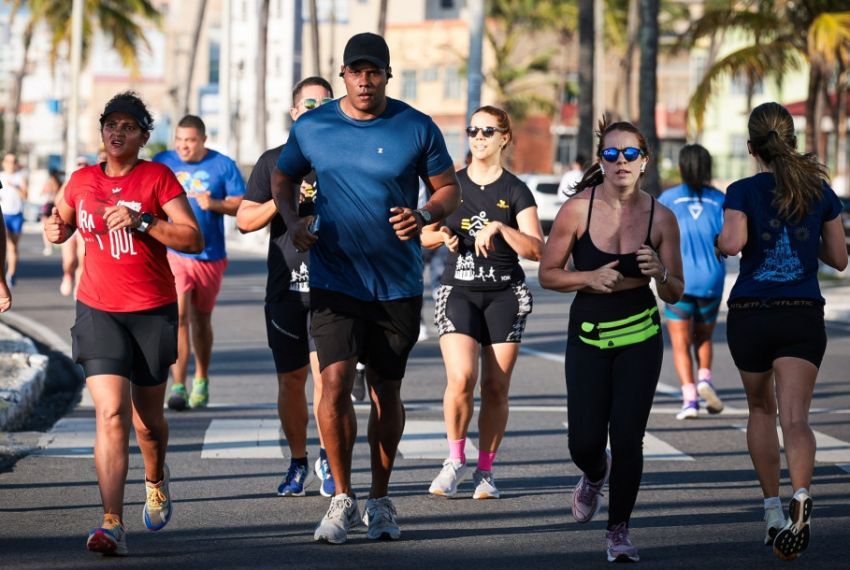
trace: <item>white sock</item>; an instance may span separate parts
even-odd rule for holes
[[[807,488],[802,488],[801,486],[794,494],[794,498],[797,498],[799,494],[804,494],[809,495],[809,492]]]
[[[774,497],[764,498],[764,510],[775,509],[782,509],[782,504],[780,498],[778,496]]]

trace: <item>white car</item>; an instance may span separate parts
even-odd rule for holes
[[[530,189],[535,199],[538,209],[538,214],[544,233],[548,234],[554,220],[563,202],[559,199],[558,190],[561,176],[550,174],[519,174],[518,176]]]

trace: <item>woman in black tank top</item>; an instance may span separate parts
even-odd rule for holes
[[[568,401],[569,447],[572,460],[583,473],[573,492],[572,516],[580,523],[589,522],[601,506],[601,493],[610,476],[615,485],[610,488],[606,552],[609,561],[638,561],[638,552],[629,539],[629,520],[636,500],[642,473],[642,442],[660,372],[663,348],[657,303],[648,283],[654,279],[658,295],[668,303],[678,302],[684,290],[678,228],[674,215],[639,187],[649,154],[645,139],[631,123],[606,124],[600,125],[597,153],[599,161],[586,172],[573,197],[564,204],[554,222],[539,268],[540,285],[559,292],[578,292],[571,306],[565,364]],[[605,450],[610,439],[611,453]]]

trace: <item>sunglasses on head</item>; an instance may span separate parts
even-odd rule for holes
[[[632,162],[645,155],[641,149],[634,147],[627,147],[620,149],[613,147],[611,147],[601,150],[600,156],[606,161],[611,163],[616,162],[621,152],[626,161]]]
[[[306,110],[311,110],[322,105],[334,100],[331,98],[327,97],[322,99],[310,98],[306,98],[301,101],[300,104],[303,104]]]
[[[500,128],[491,126],[483,127],[478,127],[468,126],[466,129],[466,133],[469,138],[473,138],[477,136],[480,131],[485,138],[491,138],[496,132],[503,133],[508,130]]]

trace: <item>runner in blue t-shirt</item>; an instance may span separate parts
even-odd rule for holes
[[[353,36],[345,47],[341,72],[347,95],[302,116],[292,129],[273,176],[273,195],[297,249],[310,250],[311,329],[319,357],[323,388],[318,417],[335,483],[335,496],[313,539],[338,544],[346,541],[349,528],[359,522],[359,512],[351,484],[351,459],[357,429],[350,397],[357,359],[365,363],[372,401],[368,436],[372,457],[372,482],[364,518],[370,539],[401,537],[387,487],[405,422],[400,390],[408,355],[418,337],[423,288],[419,233],[424,225],[438,222],[458,207],[459,189],[452,162],[441,134],[431,119],[403,102],[387,98],[385,92],[391,73],[389,48],[381,36],[365,33]],[[321,189],[317,195],[315,216],[299,218],[294,208],[293,188],[310,171],[314,169]],[[431,197],[423,208],[416,209],[419,177],[426,181]],[[316,232],[307,229],[318,217],[320,225]]]
[[[711,154],[699,144],[689,144],[680,149],[679,168],[683,183],[664,192],[658,202],[673,210],[680,229],[682,258],[685,281],[685,291],[681,300],[674,304],[665,303],[665,314],[672,347],[674,364],[682,386],[683,406],[676,418],[680,420],[698,417],[699,407],[697,393],[705,399],[709,413],[719,413],[724,407],[712,385],[711,368],[713,353],[712,337],[721,301],[725,275],[725,264],[715,256],[713,241],[722,227],[724,194],[711,186],[712,172]],[[697,384],[694,380],[694,359],[697,359]]]
[[[205,147],[206,135],[203,120],[193,115],[185,115],[178,124],[175,135],[175,150],[160,152],[153,160],[165,164],[174,172],[185,191],[204,237],[205,247],[200,254],[185,254],[169,249],[168,258],[177,285],[179,318],[178,337],[178,359],[171,369],[173,381],[168,407],[175,410],[184,410],[188,404],[185,383],[190,351],[194,348],[195,362],[195,374],[188,405],[193,408],[205,407],[208,403],[208,370],[212,353],[213,336],[211,317],[227,264],[224,233],[224,215],[235,216],[245,192],[245,186],[237,166],[232,159]]]
[[[774,553],[783,560],[795,559],[809,544],[812,501],[809,493],[817,444],[808,423],[809,409],[818,372],[826,347],[823,304],[817,277],[819,260],[841,271],[847,267],[848,259],[838,197],[826,183],[828,170],[812,155],[798,154],[793,120],[788,110],[776,103],[764,103],[753,110],[748,121],[749,151],[758,161],[760,174],[734,182],[727,190],[725,222],[717,244],[722,255],[742,254],[740,272],[728,300],[727,339],[732,357],[739,370],[748,401],[747,445],[763,492],[767,529],[765,544],[773,544]],[[781,459],[776,427],[778,410],[791,485],[795,492],[789,506],[789,517],[786,523],[779,497]]]

